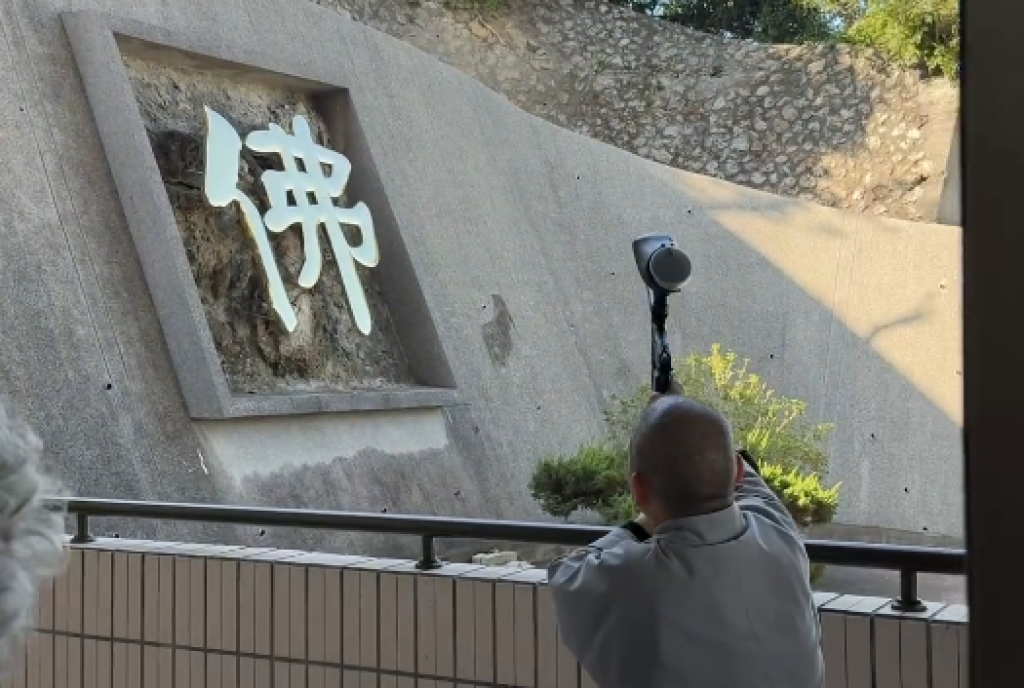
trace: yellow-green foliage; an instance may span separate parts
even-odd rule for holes
[[[803,473],[796,469],[788,470],[779,465],[761,462],[759,467],[761,475],[772,491],[780,497],[798,524],[806,526],[815,523],[827,523],[831,520],[838,505],[840,483],[828,488],[821,484],[820,476],[815,473]]]
[[[675,369],[685,394],[722,413],[732,424],[738,445],[748,448],[759,461],[759,468],[767,483],[786,505],[799,524],[830,522],[838,505],[839,485],[826,488],[821,484],[820,473],[828,466],[824,445],[832,430],[832,425],[811,423],[805,419],[807,408],[805,402],[777,395],[760,376],[748,371],[748,362],[715,344],[708,355],[691,355]],[[636,509],[628,490],[628,439],[651,395],[650,386],[643,386],[629,397],[616,400],[605,413],[610,433],[598,442],[580,448],[575,454],[545,458],[538,464],[530,484],[531,493],[547,513],[564,519],[579,508],[594,510],[610,523],[622,522],[635,515]]]
[[[749,359],[740,359],[736,352],[724,350],[720,344],[713,344],[708,355],[692,354],[676,367],[676,375],[686,395],[722,413],[731,423],[737,444],[748,449],[759,461],[814,471],[823,471],[828,463],[824,445],[834,428],[830,423],[811,423],[806,420],[807,406],[803,401],[778,395],[760,376],[748,370]],[[644,386],[630,397],[616,400],[612,407],[605,412],[613,443],[627,445],[628,439],[651,395],[650,386]]]

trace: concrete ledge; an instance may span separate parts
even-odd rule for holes
[[[203,417],[207,419],[327,413],[441,407],[453,406],[459,403],[458,391],[451,389],[428,388],[410,388],[395,390],[282,394],[270,395],[232,396],[226,405],[223,414],[215,417]]]
[[[965,546],[964,538],[958,537],[932,534],[925,532],[916,532],[871,526],[856,525],[835,522],[827,524],[810,526],[807,530],[807,538],[889,544],[911,546],[961,548]]]

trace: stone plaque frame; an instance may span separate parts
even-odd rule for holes
[[[189,413],[195,420],[449,406],[459,402],[452,371],[372,157],[372,147],[359,123],[357,108],[346,85],[326,83],[307,74],[297,74],[275,61],[274,49],[255,51],[243,45],[178,36],[164,29],[92,11],[76,11],[62,16],[85,90]],[[382,259],[375,273],[417,386],[391,390],[291,392],[264,394],[240,394],[231,392],[202,305],[181,236],[139,110],[122,55],[129,55],[178,67],[187,67],[285,88],[311,96],[331,132],[337,133],[354,168],[347,188],[354,198],[365,201],[373,211]]]

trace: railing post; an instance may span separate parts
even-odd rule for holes
[[[904,612],[921,612],[926,611],[927,607],[918,597],[917,592],[917,571],[904,569],[900,571],[900,596],[891,604],[893,611]]]
[[[420,570],[431,570],[439,568],[442,566],[441,562],[436,558],[434,537],[429,535],[425,535],[421,537],[421,558],[416,564],[416,568]]]
[[[76,514],[76,531],[71,541],[72,544],[86,544],[94,541],[96,539],[89,533],[89,522],[88,515],[84,514]]]

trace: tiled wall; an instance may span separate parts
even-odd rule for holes
[[[4,688],[454,688],[501,686],[548,688],[589,688],[595,685],[561,644],[543,571],[453,564],[424,575],[411,562],[291,551],[116,540],[72,548],[68,570],[42,597],[37,633],[30,638],[20,663],[0,684]],[[931,604],[924,614],[900,615],[890,612],[887,599],[819,594],[829,688],[960,688],[966,686],[966,608]]]

